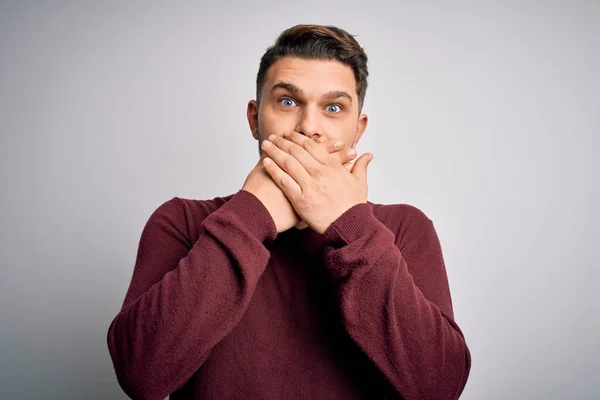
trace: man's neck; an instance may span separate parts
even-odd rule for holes
[[[296,226],[295,224],[295,228],[299,229],[299,230],[307,228],[308,226],[302,219]]]

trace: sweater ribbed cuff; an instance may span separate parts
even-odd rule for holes
[[[249,231],[257,237],[261,242],[266,243],[272,241],[276,238],[277,234],[276,226],[273,219],[268,211],[261,201],[256,196],[249,192],[244,190],[239,190],[228,202],[221,207],[221,209],[235,214],[238,219],[244,226]]]
[[[377,221],[373,214],[372,206],[367,203],[360,203],[350,208],[331,224],[324,233],[323,237],[325,244],[335,247],[341,247],[347,245],[356,240],[364,236],[367,232],[371,232],[376,221]]]

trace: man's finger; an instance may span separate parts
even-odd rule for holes
[[[275,135],[271,135],[266,142],[272,142],[283,154],[279,154],[277,151],[273,150],[273,154],[268,153],[274,160],[283,169],[295,179],[299,177],[298,183],[302,185],[307,182],[303,178],[300,171],[296,171],[296,175],[293,171],[285,169],[287,167],[280,162],[284,160],[279,160],[275,157],[278,153],[280,158],[285,154],[296,161],[304,172],[306,172],[312,176],[314,176],[322,165],[323,164],[313,157],[311,153],[302,146],[289,139]],[[309,140],[314,146],[322,146],[310,140]],[[290,165],[295,164],[292,160],[288,160],[289,167]],[[325,151],[322,147],[320,151]]]
[[[351,172],[357,179],[366,181],[367,177],[367,168],[373,158],[373,154],[369,153],[364,154],[355,162]]]
[[[348,148],[341,151],[339,152],[340,162],[343,164],[345,164],[352,160],[356,158],[357,154],[356,150],[353,148]]]
[[[288,140],[294,143],[302,148],[314,158],[314,159],[323,164],[327,164],[329,154],[322,146],[322,144],[296,131],[291,131],[283,133],[283,138]]]
[[[266,155],[284,172],[297,182],[301,186],[306,186],[310,180],[311,175],[309,170],[305,164],[320,164],[308,154],[304,155],[301,152],[299,156],[297,151],[286,150],[282,144],[291,144],[301,151],[307,153],[300,147],[295,144],[275,135],[271,135],[268,139],[263,141],[261,146]]]
[[[353,148],[344,148],[344,141],[337,139],[327,139],[323,136],[320,136],[314,141],[325,146],[325,148],[329,154],[333,154],[337,156],[340,163],[344,165],[350,172],[353,164],[347,165],[350,161],[356,158],[357,154]],[[296,136],[297,132],[287,132],[283,136],[288,138],[291,136]]]
[[[302,193],[302,190],[299,184],[277,164],[274,160],[269,157],[264,157],[261,162],[264,167],[266,171],[277,186],[281,189],[288,199],[290,199]]]
[[[355,149],[351,148],[343,148],[344,144],[343,141],[336,140],[331,140],[324,142],[324,144],[328,152],[337,156],[341,164],[345,164],[354,159],[357,154]]]
[[[338,151],[341,150],[344,144],[343,142],[344,141],[332,139],[324,142],[317,142],[320,143],[324,143],[324,144],[326,148],[329,153],[333,153]]]

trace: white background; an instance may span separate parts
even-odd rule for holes
[[[463,399],[600,399],[600,273],[599,150],[600,142],[600,1],[361,2],[261,1],[229,2],[139,2],[2,2],[0,6],[0,397],[8,399],[125,399],[116,381],[106,345],[106,330],[119,309],[129,283],[141,231],[152,210],[173,196],[206,199],[238,191],[258,155],[245,118],[246,102],[254,97],[259,58],[282,30],[298,23],[334,24],[354,34],[369,54],[371,77],[365,107],[371,122],[358,150],[376,155],[370,167],[370,201],[385,203],[409,203],[422,209],[435,223],[445,255],[457,321],[465,333],[474,361]]]

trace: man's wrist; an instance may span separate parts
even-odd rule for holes
[[[356,240],[362,237],[370,231],[375,218],[373,214],[372,207],[369,203],[360,203],[353,206],[347,210],[328,226],[323,235],[324,242],[335,247],[341,247],[347,245]]]
[[[277,234],[277,230],[274,221],[265,205],[254,193],[244,189],[242,189],[232,197],[228,203],[223,206],[232,211],[245,226],[262,241],[269,241],[274,240]]]

